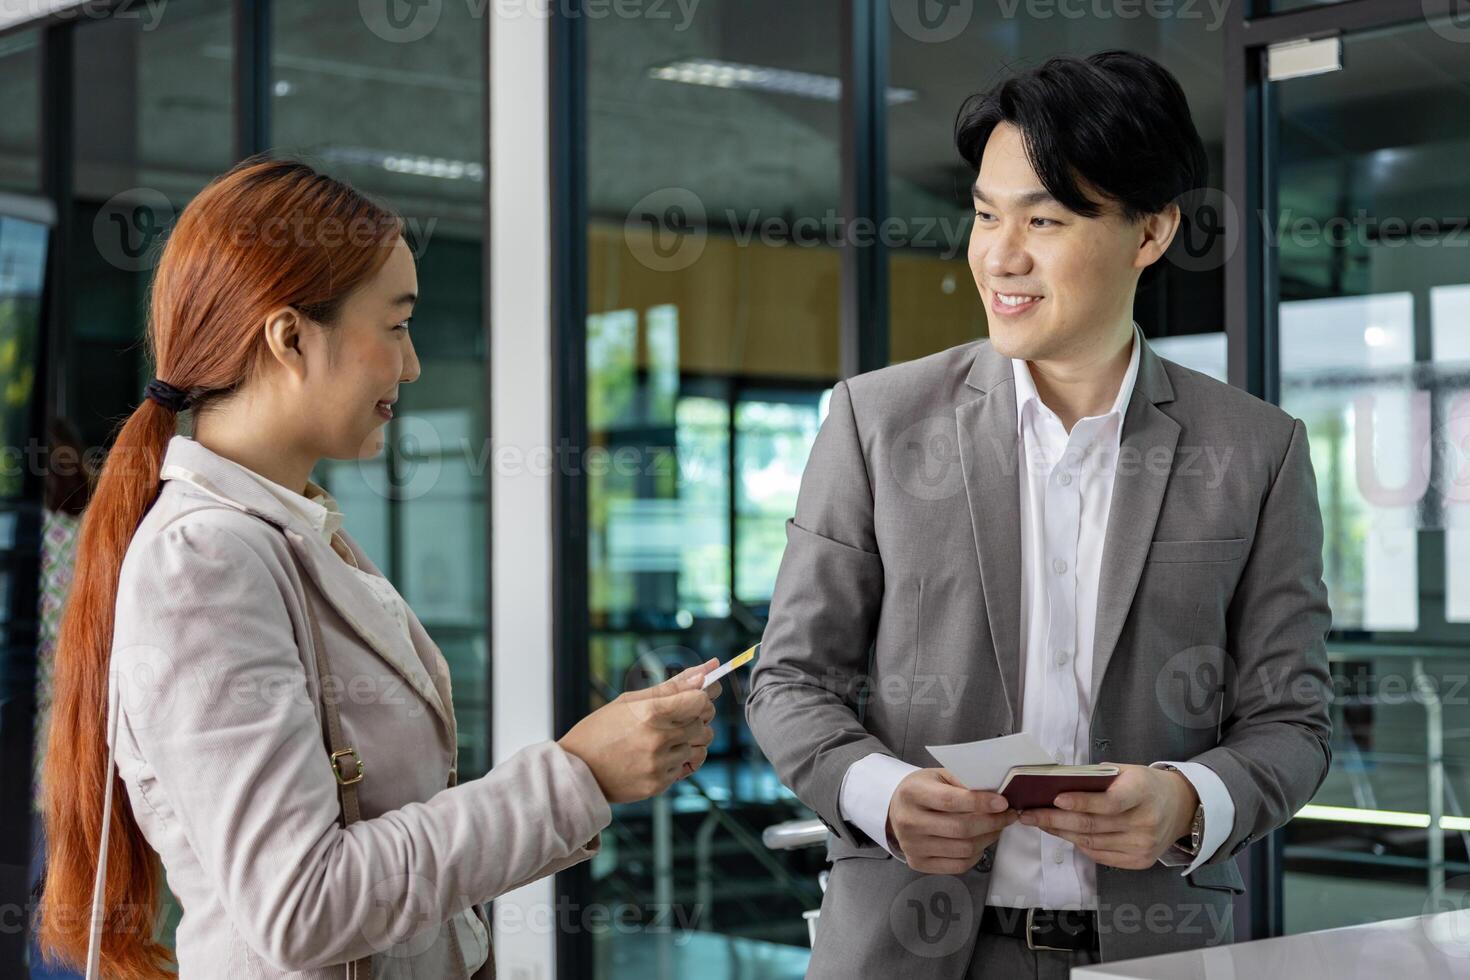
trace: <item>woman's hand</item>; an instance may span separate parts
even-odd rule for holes
[[[715,712],[713,701],[723,690],[718,682],[701,691],[704,675],[719,663],[714,659],[690,668],[650,689],[625,693],[580,721],[557,743],[588,765],[609,803],[626,803],[657,795],[680,778],[698,769],[704,763],[713,732],[708,724]]]

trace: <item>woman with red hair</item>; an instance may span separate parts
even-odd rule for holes
[[[158,897],[155,854],[183,911],[175,936],[181,977],[487,977],[494,973],[482,902],[594,855],[613,803],[653,796],[704,762],[718,684],[701,691],[705,663],[650,690],[624,695],[588,716],[559,741],[528,746],[484,777],[456,784],[457,735],[446,661],[397,592],[341,527],[342,513],[310,476],[318,460],[376,456],[400,388],[420,375],[408,324],[419,287],[400,219],[339,181],[292,161],[251,160],[213,181],[185,208],[168,238],[153,280],[148,331],[157,376],[117,435],[80,528],[75,574],[59,637],[42,789],[48,854],[38,939],[49,956],[122,980],[166,978],[173,956],[155,937]],[[192,435],[175,434],[179,413],[192,413]]]

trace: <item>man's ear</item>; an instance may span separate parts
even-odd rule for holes
[[[305,367],[303,351],[303,331],[304,317],[295,308],[287,306],[273,311],[267,316],[264,326],[265,338],[270,357],[283,367],[300,377],[305,375]]]
[[[1134,267],[1141,270],[1159,260],[1167,250],[1181,223],[1181,212],[1177,203],[1170,203],[1162,211],[1144,217],[1140,225],[1140,237]]]

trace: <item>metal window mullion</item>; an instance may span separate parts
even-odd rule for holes
[[[841,147],[842,165],[841,214],[844,233],[841,249],[840,304],[840,376],[846,378],[887,365],[889,357],[889,287],[886,249],[878,232],[887,217],[887,151],[886,102],[889,44],[889,5],[881,0],[841,0]]]

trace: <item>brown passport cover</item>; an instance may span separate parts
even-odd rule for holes
[[[1062,775],[1018,774],[1011,777],[1002,794],[1013,809],[1052,807],[1055,796],[1068,791],[1101,792],[1108,787],[1118,775]]]

